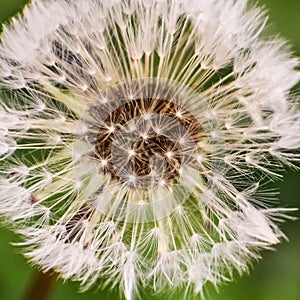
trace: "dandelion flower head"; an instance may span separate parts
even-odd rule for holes
[[[0,217],[24,238],[23,245],[26,257],[44,270],[55,270],[64,278],[80,281],[84,290],[95,284],[119,288],[127,299],[134,299],[142,286],[151,287],[155,293],[184,286],[187,292],[203,294],[204,285],[209,282],[214,286],[232,279],[234,273],[246,273],[252,261],[259,259],[261,250],[270,248],[285,237],[277,223],[285,218],[288,209],[272,208],[272,194],[263,190],[264,183],[279,177],[284,165],[294,166],[300,158],[300,114],[292,90],[299,80],[298,64],[285,41],[277,37],[267,38],[264,33],[267,17],[262,9],[249,4],[247,0],[87,0],[83,1],[61,0],[34,0],[25,9],[23,13],[4,27],[0,45]]]

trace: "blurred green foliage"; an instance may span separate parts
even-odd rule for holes
[[[210,300],[300,300],[300,221],[286,223],[282,226],[290,240],[289,244],[285,242],[276,247],[276,251],[263,253],[263,260],[256,264],[250,275],[242,278],[237,278],[235,282],[220,288],[220,294],[213,290],[209,291]],[[30,282],[35,271],[10,243],[18,241],[18,237],[7,229],[1,227],[0,232],[0,300],[17,300],[21,298]],[[260,0],[259,3],[265,5],[269,12],[271,22],[270,31],[279,33],[291,41],[294,50],[300,57],[300,0]],[[70,282],[63,283],[60,279],[53,290],[52,300],[70,299],[74,300],[93,299],[114,300],[118,299],[118,293],[109,291],[99,291],[95,289],[83,294],[78,293],[78,284]],[[280,189],[280,205],[284,207],[300,207],[300,174],[290,171],[284,175],[284,181],[275,186]],[[27,0],[0,0],[0,24],[8,20],[8,18],[21,10]],[[162,297],[150,297],[145,291],[142,299],[162,299]],[[173,295],[171,299],[181,299],[180,292]]]
[[[0,0],[0,21],[1,25],[4,21],[6,21],[12,16],[21,11],[25,4],[29,2],[28,0]]]

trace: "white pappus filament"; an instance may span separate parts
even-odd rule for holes
[[[291,90],[300,80],[298,59],[292,56],[288,45],[278,37],[268,39],[263,35],[267,17],[264,11],[244,0],[87,0],[33,0],[20,15],[3,28],[0,47],[0,218],[24,237],[23,247],[26,257],[45,270],[55,269],[64,278],[80,281],[84,290],[95,284],[119,288],[127,300],[136,299],[142,287],[151,287],[155,293],[184,286],[187,292],[204,295],[204,286],[209,282],[215,286],[233,279],[234,270],[241,274],[248,271],[251,261],[259,259],[261,250],[270,248],[286,236],[279,229],[278,223],[288,217],[289,210],[269,206],[273,196],[261,187],[269,180],[278,178],[285,165],[296,167],[300,159],[300,115],[297,96]]]

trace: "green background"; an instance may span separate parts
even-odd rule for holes
[[[250,274],[238,279],[234,282],[220,288],[220,294],[213,290],[209,291],[210,300],[300,300],[300,221],[286,223],[282,227],[291,242],[284,242],[276,247],[276,251],[263,252],[263,261],[256,263]],[[19,238],[5,228],[0,228],[0,300],[17,300],[21,299],[32,279],[35,271],[10,243],[17,241]],[[271,32],[278,32],[292,42],[295,53],[300,57],[300,0],[260,0],[259,3],[265,5],[269,11],[271,23],[269,27]],[[87,299],[118,300],[118,294],[110,291],[99,291],[95,289],[83,294],[77,293],[78,287],[77,283],[68,282],[64,283],[59,280],[53,290],[51,300],[73,299],[74,300]],[[300,207],[300,174],[290,170],[284,174],[284,180],[276,184],[280,191],[280,205],[284,207]],[[20,10],[27,1],[23,0],[0,0],[0,24]],[[158,299],[167,300],[171,297],[153,297],[144,292],[143,299]],[[181,293],[172,295],[171,299],[181,299]],[[192,300],[201,298],[195,296]],[[299,211],[295,214],[300,217]]]

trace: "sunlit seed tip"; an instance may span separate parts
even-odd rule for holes
[[[150,120],[152,118],[152,114],[151,113],[147,113],[143,115],[143,118],[146,120]]]
[[[80,89],[84,92],[88,90],[88,85],[86,84],[82,84],[80,87]]]
[[[81,181],[77,180],[76,182],[75,180],[74,187],[76,190],[80,190],[83,186],[85,184]]]
[[[93,76],[94,75],[98,72],[94,69],[89,69],[88,72],[88,74]]]
[[[47,144],[49,145],[53,145],[54,146],[60,144],[62,141],[61,136],[57,134],[53,134],[49,135],[49,136],[47,140]]]
[[[183,117],[182,112],[178,111],[177,110],[176,115],[178,118],[182,118]]]
[[[99,99],[100,103],[104,104],[108,103],[108,99],[105,97],[103,97]]]
[[[168,151],[167,153],[166,151],[166,156],[170,159],[173,157],[174,153],[170,151]]]
[[[155,130],[155,131],[159,136],[162,132],[161,128],[157,127],[153,129]]]
[[[137,176],[135,174],[132,174],[128,175],[128,182],[132,184],[135,184],[137,180]]]
[[[184,212],[184,210],[182,206],[180,205],[179,204],[176,208],[176,212],[179,214],[183,214]]]
[[[182,137],[179,139],[179,143],[183,145],[184,144],[186,143],[186,139]]]
[[[201,163],[204,161],[204,156],[202,154],[198,154],[197,156],[197,160],[200,164]]]
[[[164,180],[160,180],[159,185],[161,186],[165,186],[166,185],[166,181]]]
[[[135,156],[136,152],[135,154],[135,150],[131,149],[128,151],[129,157]]]
[[[105,159],[102,159],[101,161],[101,165],[102,167],[106,167],[108,163],[109,162]]]
[[[141,206],[144,206],[148,204],[147,201],[143,200],[141,200],[137,203]]]
[[[145,133],[144,133],[140,136],[142,136],[143,140],[146,140],[150,137]]]
[[[115,127],[114,126],[110,126],[109,128],[108,126],[108,130],[111,134],[112,133],[115,131]]]

